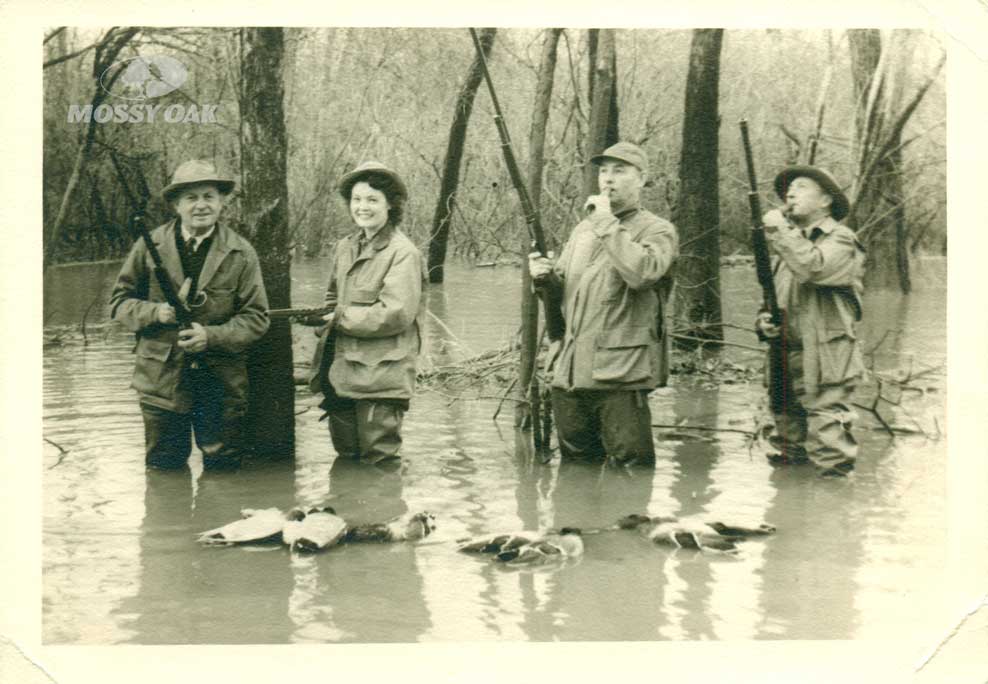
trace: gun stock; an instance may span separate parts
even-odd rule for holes
[[[784,310],[779,307],[777,298],[769,253],[762,220],[761,204],[757,188],[757,181],[746,120],[739,121],[749,184],[748,198],[751,217],[751,240],[755,261],[757,279],[762,289],[764,309],[769,312],[772,323],[779,328],[780,333],[777,337],[768,339],[769,347],[769,384],[770,402],[773,413],[779,414],[784,412],[788,397],[794,396],[791,377],[788,371],[787,344],[787,327]]]

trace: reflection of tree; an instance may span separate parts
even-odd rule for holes
[[[240,508],[276,506],[286,510],[291,505],[293,471],[285,467],[236,474],[209,474],[200,478],[194,500],[188,472],[146,472],[145,513],[141,526],[141,564],[140,587],[135,597],[123,603],[121,610],[136,615],[131,627],[135,630],[134,642],[144,644],[229,644],[285,642],[290,631],[287,615],[288,596],[292,585],[290,563],[286,550],[280,547],[249,550],[245,547],[205,548],[194,543],[195,533],[237,519]]]

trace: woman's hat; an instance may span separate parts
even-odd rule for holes
[[[353,185],[369,176],[377,174],[388,177],[393,182],[401,196],[405,198],[408,196],[406,187],[398,174],[381,163],[376,161],[367,161],[362,163],[354,169],[343,176],[339,185],[339,191],[342,197],[346,200],[350,200],[350,193]]]
[[[234,190],[235,181],[219,174],[215,166],[210,162],[202,160],[190,160],[179,165],[174,172],[171,183],[161,191],[161,196],[165,201],[170,203],[175,193],[185,187],[198,184],[209,183],[216,185],[221,193],[228,194]]]

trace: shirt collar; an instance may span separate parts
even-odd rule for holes
[[[204,241],[212,236],[217,228],[215,223],[205,234],[199,235],[192,234],[183,223],[181,227],[181,232],[184,244],[193,244],[193,249],[197,251]]]
[[[804,236],[810,239],[813,239],[814,234],[818,232],[824,235],[828,235],[840,224],[831,216],[826,216],[818,221],[802,230]]]

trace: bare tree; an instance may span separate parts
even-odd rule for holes
[[[479,55],[475,55],[457,98],[449,135],[438,200],[434,216],[428,252],[428,278],[431,283],[444,282],[444,266],[451,223],[459,180],[460,168],[464,150],[469,120],[477,90],[483,77],[482,67]],[[496,34],[497,28],[486,28],[480,31],[480,41],[484,55],[489,56]]]
[[[612,124],[612,102],[616,88],[615,77],[615,33],[613,29],[596,29],[596,48],[592,71],[594,75],[591,84],[591,108],[586,148],[588,157],[598,154],[612,143],[609,135],[617,139],[616,104]],[[587,164],[584,170],[584,196],[596,193],[597,183],[595,170],[592,165]]]
[[[723,29],[698,29],[693,31],[685,98],[685,106],[679,176],[679,196],[673,220],[681,232],[683,248],[677,266],[677,289],[679,296],[680,314],[690,328],[690,337],[723,340],[719,274],[720,262],[718,163],[720,117],[718,111],[720,59]]]
[[[516,428],[531,425],[538,431],[541,425],[540,416],[543,409],[541,405],[541,394],[538,380],[534,373],[537,358],[538,334],[538,303],[533,291],[531,278],[527,268],[522,267],[521,327],[521,344],[517,390],[519,400],[516,404],[515,422]],[[529,137],[529,195],[534,206],[538,208],[540,204],[546,132],[552,100],[552,94],[558,42],[563,29],[548,29],[545,33],[538,73],[535,100]],[[529,238],[526,234],[522,239],[522,255],[532,250]]]
[[[274,308],[289,308],[291,295],[291,260],[286,159],[287,148],[283,100],[284,31],[279,28],[248,28],[240,31],[241,65],[240,94],[241,124],[240,128],[242,209],[244,231],[257,251],[270,306]],[[255,451],[266,456],[282,456],[292,452],[294,445],[294,392],[291,331],[287,320],[272,321],[269,332],[248,351],[248,371],[251,390],[247,416],[249,435]]]

